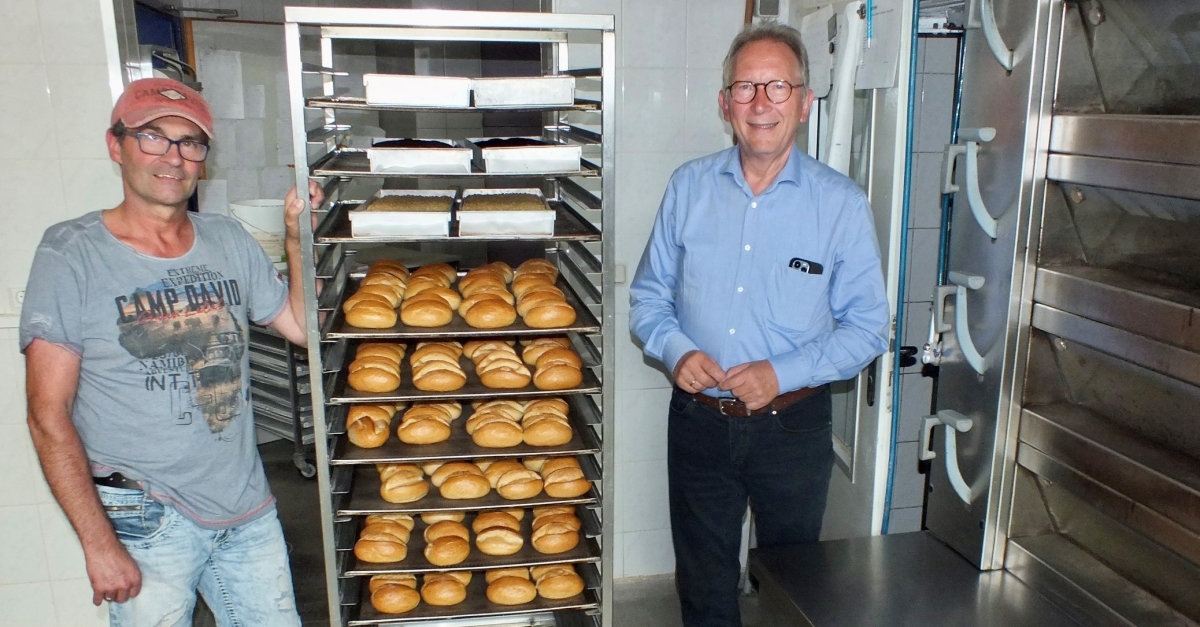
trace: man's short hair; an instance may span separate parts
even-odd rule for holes
[[[758,41],[774,41],[785,45],[791,49],[799,62],[801,84],[808,85],[808,56],[799,32],[790,26],[774,22],[762,22],[747,26],[735,37],[723,62],[723,86],[729,86],[733,81],[734,63],[739,52],[748,44]]]

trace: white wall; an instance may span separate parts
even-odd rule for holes
[[[107,157],[103,136],[114,99],[108,84],[102,6],[111,14],[111,0],[0,0],[0,13],[5,17],[4,33],[0,38],[0,163],[0,189],[6,190],[5,227],[0,233],[0,324],[0,478],[0,527],[6,531],[0,550],[0,622],[9,627],[83,627],[108,624],[106,608],[91,606],[91,593],[78,540],[49,492],[36,461],[25,418],[23,357],[18,353],[15,308],[8,301],[9,288],[23,288],[36,246],[46,226],[97,209],[115,206],[121,199],[120,178]]]
[[[616,264],[625,265],[627,278],[633,277],[669,176],[681,163],[733,145],[716,100],[721,84],[721,63],[728,45],[741,28],[745,4],[738,0],[557,0],[554,8],[559,12],[615,14],[618,44],[617,175]],[[632,340],[628,328],[628,294],[626,286],[618,284],[616,327],[616,445],[615,578],[671,573],[674,569],[667,498],[666,434],[670,381],[659,365],[648,361]]]

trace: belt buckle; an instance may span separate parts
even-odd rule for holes
[[[737,407],[737,405],[740,401],[735,398],[718,398],[717,401],[718,405],[718,409],[723,415],[735,417],[745,417],[749,414],[745,411],[736,413],[733,412],[732,408]]]

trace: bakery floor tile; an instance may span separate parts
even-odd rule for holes
[[[613,627],[682,627],[678,598],[672,575],[622,580],[614,585]],[[774,627],[760,609],[757,595],[741,596],[741,608],[744,627]]]

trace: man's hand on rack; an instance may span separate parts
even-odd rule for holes
[[[730,391],[747,406],[749,410],[754,411],[764,407],[779,394],[779,385],[777,376],[772,365],[766,359],[737,365],[729,369],[726,377],[720,385],[721,390]]]
[[[288,238],[299,239],[299,218],[304,209],[304,202],[298,197],[297,190],[294,186],[288,193],[285,199],[285,222],[286,234]],[[321,206],[324,200],[323,188],[315,181],[309,180],[309,194],[311,201],[311,205],[314,209]],[[318,223],[315,211],[312,215],[312,229],[316,229]]]
[[[104,538],[96,548],[85,549],[86,568],[93,591],[93,604],[98,606],[105,601],[123,603],[138,595],[141,589],[141,573],[139,567],[116,537],[110,533],[108,538]]]
[[[674,377],[676,385],[690,393],[696,393],[716,386],[726,379],[726,373],[711,357],[699,350],[693,350],[684,354],[675,367]]]

